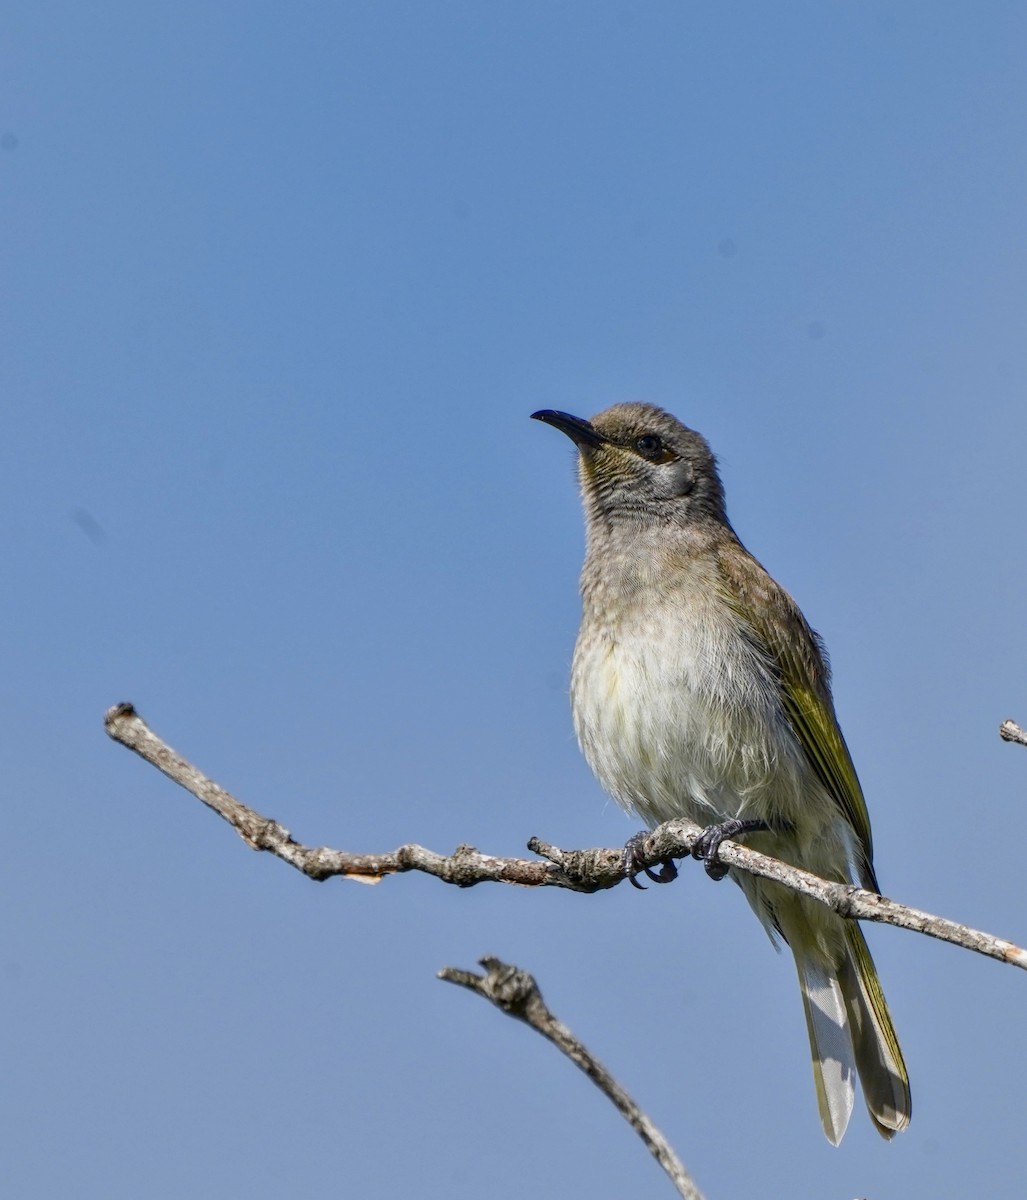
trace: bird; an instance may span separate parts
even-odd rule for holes
[[[571,665],[571,702],[575,732],[585,758],[605,791],[649,828],[682,816],[705,828],[693,851],[715,879],[728,874],[740,887],[774,943],[788,945],[795,960],[809,1038],[819,1116],[829,1142],[839,1145],[851,1117],[857,1074],[873,1126],[887,1139],[908,1126],[912,1106],[907,1069],[872,958],[859,925],[775,882],[723,866],[717,855],[723,838],[741,836],[755,849],[832,881],[855,882],[879,894],[867,806],[835,713],[826,648],[791,597],[745,548],[728,519],[718,464],[705,438],[660,407],[635,402],[616,404],[588,420],[547,408],[531,416],[563,432],[575,443],[586,527],[586,553],[581,576],[582,619]],[[644,831],[625,847],[629,865]],[[666,882],[676,871],[669,865],[653,878]]]

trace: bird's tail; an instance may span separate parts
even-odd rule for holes
[[[847,1126],[854,1098],[854,1075],[858,1073],[871,1119],[881,1135],[888,1139],[909,1125],[911,1100],[907,1071],[875,968],[859,925],[846,921],[844,955],[838,965],[827,966],[793,946],[809,1033],[818,1106],[826,1136],[835,1145],[839,1144]]]

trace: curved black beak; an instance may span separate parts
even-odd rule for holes
[[[609,440],[594,428],[588,421],[561,411],[546,409],[531,414],[531,418],[552,426],[565,433],[576,445],[596,447],[606,444]]]

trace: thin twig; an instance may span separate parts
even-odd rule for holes
[[[604,1067],[572,1033],[547,1007],[535,980],[529,973],[492,957],[485,957],[479,960],[486,973],[482,975],[447,966],[437,973],[439,978],[465,987],[484,997],[504,1012],[523,1021],[551,1042],[588,1076],[611,1101],[634,1129],[673,1183],[679,1194],[687,1200],[703,1200],[702,1194],[662,1133]]]
[[[105,724],[109,735],[151,763],[227,820],[252,848],[271,852],[316,881],[338,876],[376,883],[385,876],[415,870],[461,887],[486,882],[558,887],[588,893],[611,888],[627,878],[624,850],[605,848],[566,851],[532,837],[527,848],[547,861],[496,857],[462,844],[448,857],[411,843],[382,854],[355,854],[297,843],[283,826],[255,812],[207,777],[154,734],[130,705],[122,704],[107,711]],[[913,930],[1027,970],[1027,950],[992,935],[911,907],[849,884],[829,881],[731,841],[723,841],[718,855],[727,866],[776,881],[848,918],[874,921]],[[689,856],[702,829],[686,819],[675,819],[655,828],[632,853],[637,868]]]
[[[1018,724],[1011,720],[1006,720],[1000,725],[999,730],[1000,737],[1006,741],[1023,745],[1027,745],[1027,731],[1024,731]]]

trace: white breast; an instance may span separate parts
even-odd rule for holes
[[[799,798],[801,778],[806,770],[782,712],[775,682],[726,606],[707,603],[666,609],[651,596],[646,606],[637,601],[615,620],[594,615],[578,636],[572,674],[572,704],[577,737],[589,764],[604,787],[625,807],[652,825],[679,815],[704,823],[734,816],[765,817],[790,810]]]

